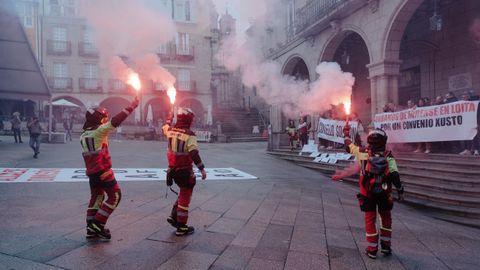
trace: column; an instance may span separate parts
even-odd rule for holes
[[[279,104],[272,104],[270,108],[270,121],[272,133],[271,136],[271,140],[268,141],[272,143],[269,145],[269,149],[278,149],[280,146],[280,138],[282,131],[282,116],[281,109]]]
[[[371,83],[371,98],[372,102],[371,104],[372,118],[377,113],[382,112],[383,106],[389,102],[393,102],[398,105],[398,78],[400,74],[399,70],[401,62],[400,60],[384,60],[378,62],[372,63],[367,65],[369,72]]]

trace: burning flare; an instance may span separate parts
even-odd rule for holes
[[[128,77],[127,84],[128,84],[134,88],[137,92],[141,89],[141,81],[140,81],[138,73],[132,72]]]
[[[172,86],[167,89],[167,95],[169,96],[171,104],[173,105],[175,103],[176,93],[176,89]]]
[[[350,115],[351,105],[351,101],[348,99],[349,100],[345,100],[344,103],[343,101],[345,109],[345,113],[348,115]]]

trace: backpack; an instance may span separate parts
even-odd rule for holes
[[[377,195],[388,191],[390,187],[387,177],[388,173],[388,154],[380,155],[369,156],[368,160],[364,161],[364,166],[362,166],[362,176],[363,174],[362,184],[365,188],[368,195]]]

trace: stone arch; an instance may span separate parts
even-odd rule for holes
[[[369,40],[364,32],[359,28],[353,25],[344,25],[341,32],[332,34],[324,44],[325,44],[322,49],[320,54],[318,63],[325,61],[332,61],[336,52],[338,48],[345,39],[350,35],[355,33],[355,34],[359,35],[365,44],[368,52],[370,64],[373,60],[373,56],[371,52],[371,48]]]
[[[399,3],[395,9],[397,12],[392,16],[387,28],[386,29],[382,39],[381,39],[384,43],[382,47],[383,55],[383,59],[388,60],[399,60],[400,47],[402,38],[405,30],[411,18],[421,4],[425,0],[406,0]]]
[[[179,104],[180,107],[186,107],[192,109],[195,114],[194,125],[202,125],[205,123],[206,119],[206,112],[203,105],[202,104],[199,100],[192,98],[189,98],[182,100]]]
[[[130,105],[130,101],[124,98],[120,97],[112,96],[114,97],[108,97],[101,102],[100,102],[99,106],[104,107],[107,109],[110,114],[110,116],[113,116],[121,111]],[[132,113],[126,120],[126,122],[134,122],[135,118],[134,117],[134,113]]]
[[[147,101],[143,109],[144,120],[146,120],[148,112],[148,107],[150,104],[152,108],[153,122],[154,123],[159,123],[160,125],[164,123],[167,117],[169,112],[172,110],[171,104],[167,96],[159,96],[161,97],[156,97],[151,99]]]
[[[73,103],[79,106],[80,107],[58,107],[54,106],[52,109],[52,112],[56,120],[59,121],[66,118],[72,118],[77,122],[82,122],[84,117],[84,112],[86,111],[86,107],[84,103],[80,100],[77,98],[67,95],[62,95],[60,96],[55,96],[52,100],[52,102],[55,101],[63,99]],[[48,112],[49,111],[48,106],[46,106],[44,111]]]
[[[371,119],[370,109],[371,99],[371,87],[367,65],[372,61],[372,56],[369,47],[368,42],[365,38],[365,34],[357,29],[354,31],[351,26],[346,26],[343,32],[331,36],[329,40],[324,47],[321,55],[319,61],[337,62],[343,71],[352,73],[355,78],[355,83],[352,89],[352,112],[356,112],[363,122],[369,122]]]
[[[289,75],[295,77],[295,79],[303,80],[307,80],[309,81],[311,80],[309,71],[308,67],[306,63],[300,55],[296,54],[295,54],[290,57],[287,60],[282,68],[282,74],[285,75]]]

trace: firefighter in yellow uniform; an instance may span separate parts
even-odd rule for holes
[[[189,205],[191,200],[193,189],[196,183],[196,179],[193,170],[192,162],[194,163],[200,171],[202,176],[202,180],[205,180],[207,176],[204,165],[199,154],[197,140],[195,133],[190,129],[194,116],[193,110],[186,108],[179,108],[177,114],[177,120],[173,128],[171,125],[172,117],[169,116],[162,130],[167,139],[168,144],[167,157],[169,165],[167,175],[167,185],[171,186],[174,182],[179,186],[180,190],[178,197],[171,211],[171,216],[166,219],[172,226],[176,228],[176,236],[182,236],[194,233],[194,227],[187,225]]]
[[[358,162],[358,168],[360,173],[359,186],[361,191],[357,195],[361,211],[364,212],[364,217],[367,243],[366,254],[369,258],[375,259],[378,250],[379,234],[380,236],[381,252],[386,255],[390,255],[392,251],[391,247],[392,223],[391,211],[393,207],[392,184],[397,188],[399,200],[403,200],[404,187],[401,181],[396,162],[391,152],[386,150],[387,136],[385,132],[381,129],[375,129],[369,132],[367,139],[368,146],[363,149],[357,145],[353,144],[350,138],[350,128],[347,124],[344,129],[345,144],[347,152],[355,156]],[[380,229],[378,234],[376,225],[377,213],[380,217]],[[341,179],[344,175],[337,173],[331,177],[335,180]]]
[[[121,190],[116,180],[113,172],[111,159],[108,148],[108,135],[126,119],[139,104],[139,100],[135,98],[130,105],[116,115],[109,121],[107,108],[98,107],[92,108],[86,111],[86,120],[83,127],[84,130],[80,137],[80,141],[82,148],[82,153],[86,168],[86,175],[88,176],[91,193],[90,199],[88,206],[86,219],[87,223],[87,239],[91,238],[100,237],[106,239],[110,239],[111,235],[109,230],[104,227],[109,217],[118,205],[121,199]],[[106,192],[108,199],[104,202],[104,195]]]

